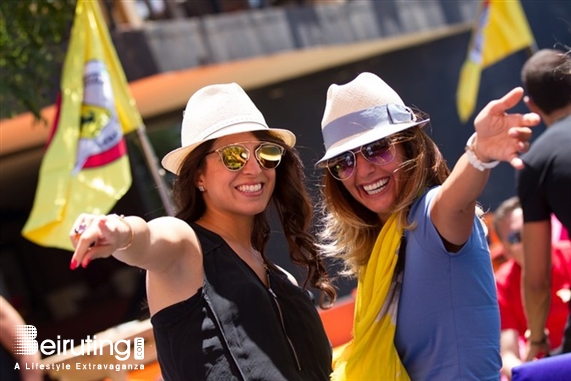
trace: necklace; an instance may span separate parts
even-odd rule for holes
[[[201,217],[199,219],[203,224],[210,226],[210,230],[214,231],[217,234],[222,237],[227,244],[233,243],[238,245],[244,249],[247,252],[253,255],[266,271],[268,270],[268,266],[267,266],[266,262],[260,252],[256,250],[250,245],[250,248],[249,248],[242,244],[238,239],[230,238],[224,234],[217,232],[218,228],[213,230],[212,227],[216,227]]]
[[[222,236],[227,242],[230,241],[234,242],[241,246],[243,248],[248,252],[253,253],[256,258],[261,264],[266,271],[268,270],[267,265],[265,261],[260,252],[256,250],[252,247],[249,249],[243,245],[243,244],[238,241],[232,240],[230,240],[226,237]]]

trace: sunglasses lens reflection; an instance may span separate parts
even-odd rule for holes
[[[279,164],[281,160],[283,153],[283,147],[279,146],[279,145],[267,143],[268,144],[262,144],[256,151],[256,156],[260,164],[263,168],[270,169],[276,168]]]
[[[327,166],[329,170],[333,177],[339,180],[343,180],[348,178],[352,175],[355,165],[355,157],[353,152],[348,152],[329,160]]]
[[[370,162],[377,165],[385,165],[391,162],[394,158],[394,146],[389,139],[383,139],[364,146],[361,149],[363,156]]]
[[[220,152],[224,165],[231,171],[237,171],[243,168],[250,158],[250,153],[248,149],[241,145],[231,145],[222,148],[219,152]],[[256,158],[261,167],[267,169],[275,169],[279,164],[283,155],[284,148],[276,144],[270,143],[263,143],[255,151]]]
[[[333,177],[339,180],[344,180],[348,178],[352,175],[356,165],[356,159],[355,155],[360,152],[366,160],[373,164],[382,166],[392,162],[395,156],[394,151],[395,153],[394,145],[390,139],[385,138],[363,146],[356,150],[346,152],[338,156],[327,161],[327,167]]]
[[[221,151],[224,165],[231,171],[235,171],[241,169],[247,162],[249,158],[249,153],[244,147],[240,146],[226,146]]]

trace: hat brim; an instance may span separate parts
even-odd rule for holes
[[[364,145],[389,136],[403,130],[417,126],[424,127],[431,119],[423,119],[425,120],[407,123],[394,124],[389,127],[383,125],[383,128],[375,128],[359,134],[353,135],[346,139],[334,144],[327,150],[325,154],[315,165],[316,168],[325,168],[328,160],[348,151],[355,149]]]
[[[221,137],[245,132],[266,131],[273,133],[283,140],[286,145],[293,147],[296,142],[296,136],[289,130],[274,128],[268,128],[256,123],[240,123],[219,130],[204,140],[199,141],[186,146],[175,149],[166,154],[161,161],[162,166],[171,173],[178,175],[182,164],[187,155],[191,153],[198,146],[208,140],[216,139]]]

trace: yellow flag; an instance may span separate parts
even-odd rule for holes
[[[474,111],[477,99],[481,71],[485,68],[524,48],[534,44],[534,38],[519,0],[487,0],[482,2],[478,17],[477,23],[474,29],[467,58],[461,70],[456,97],[458,114],[462,122],[466,122]]]
[[[62,74],[60,101],[52,135],[42,161],[33,209],[22,232],[23,236],[39,245],[73,250],[68,236],[75,218],[82,212],[101,214],[108,213],[119,199],[127,192],[132,182],[124,135],[142,126],[142,119],[130,94],[127,81],[97,2],[92,0],[78,0],[75,11],[75,17]]]

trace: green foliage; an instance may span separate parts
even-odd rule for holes
[[[59,78],[65,55],[65,45],[68,39],[73,21],[76,0],[5,0],[0,2],[0,118],[7,118],[26,111],[30,111],[40,120],[40,109],[55,102],[55,95],[59,85],[54,79]]]

